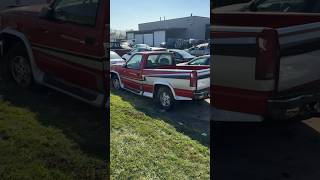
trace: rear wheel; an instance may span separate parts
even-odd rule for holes
[[[13,79],[20,87],[24,88],[28,88],[32,86],[33,82],[33,78],[32,71],[29,59],[24,47],[23,44],[19,43],[17,45],[12,48],[8,54],[9,66],[10,74]]]
[[[175,101],[171,91],[169,88],[165,87],[160,87],[157,92],[157,99],[159,106],[163,109],[168,110],[172,109],[173,105],[174,105],[174,101]]]

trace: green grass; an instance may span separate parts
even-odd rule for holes
[[[25,108],[17,108],[9,103],[0,101],[0,179],[22,179],[26,180],[41,179],[92,179],[95,177],[98,179],[103,179],[106,177],[107,169],[104,162],[98,159],[89,157],[81,151],[77,144],[67,138],[61,130],[51,127],[42,125],[38,120],[38,115]]]
[[[209,179],[209,149],[205,146],[179,132],[171,125],[160,119],[155,119],[137,110],[134,106],[117,95],[111,94],[111,178],[114,179]]]

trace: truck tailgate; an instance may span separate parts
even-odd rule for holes
[[[278,29],[281,52],[280,65],[278,87],[279,92],[285,91],[306,85],[314,82],[315,83],[320,80],[320,73],[319,69],[320,65],[320,23],[309,23],[311,24],[306,24]]]
[[[210,69],[205,69],[203,70],[198,70],[197,73],[198,75],[197,90],[201,90],[208,89],[210,86]]]

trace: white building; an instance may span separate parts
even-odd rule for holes
[[[210,18],[206,17],[194,16],[187,17],[179,18],[152,22],[139,24],[139,31],[128,31],[126,35],[127,35],[127,39],[131,40],[135,40],[136,43],[143,43],[147,44],[151,46],[159,46],[161,42],[166,42],[170,39],[193,39],[204,40],[209,39],[209,31],[208,25],[210,25]]]

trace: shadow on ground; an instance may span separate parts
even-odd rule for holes
[[[210,139],[209,111],[209,103],[205,101],[189,101],[177,102],[174,108],[170,111],[165,111],[160,109],[155,103],[152,99],[136,95],[126,91],[120,91],[112,90],[112,93],[121,97],[123,100],[128,102],[132,105],[138,110],[153,118],[161,119],[169,123],[175,127],[178,131],[184,134],[206,146],[209,147]]]
[[[106,119],[107,114],[104,110],[88,105],[61,93],[44,87],[37,86],[29,90],[18,88],[14,83],[0,82],[0,94],[4,100],[9,102],[13,105],[19,107],[26,108],[37,114],[38,119],[43,126],[51,126],[62,130],[65,135],[79,145],[82,151],[88,154],[89,156],[101,159],[105,161],[107,157],[107,148],[106,144],[107,136]]]
[[[216,123],[212,123],[212,137],[213,147],[211,148],[213,153],[213,179],[220,180],[248,179],[253,180],[318,180],[320,176],[320,171],[319,167],[320,159],[320,136],[319,132],[320,126],[319,119],[300,122],[292,122],[282,123],[276,122],[264,124],[230,123],[220,124]]]

